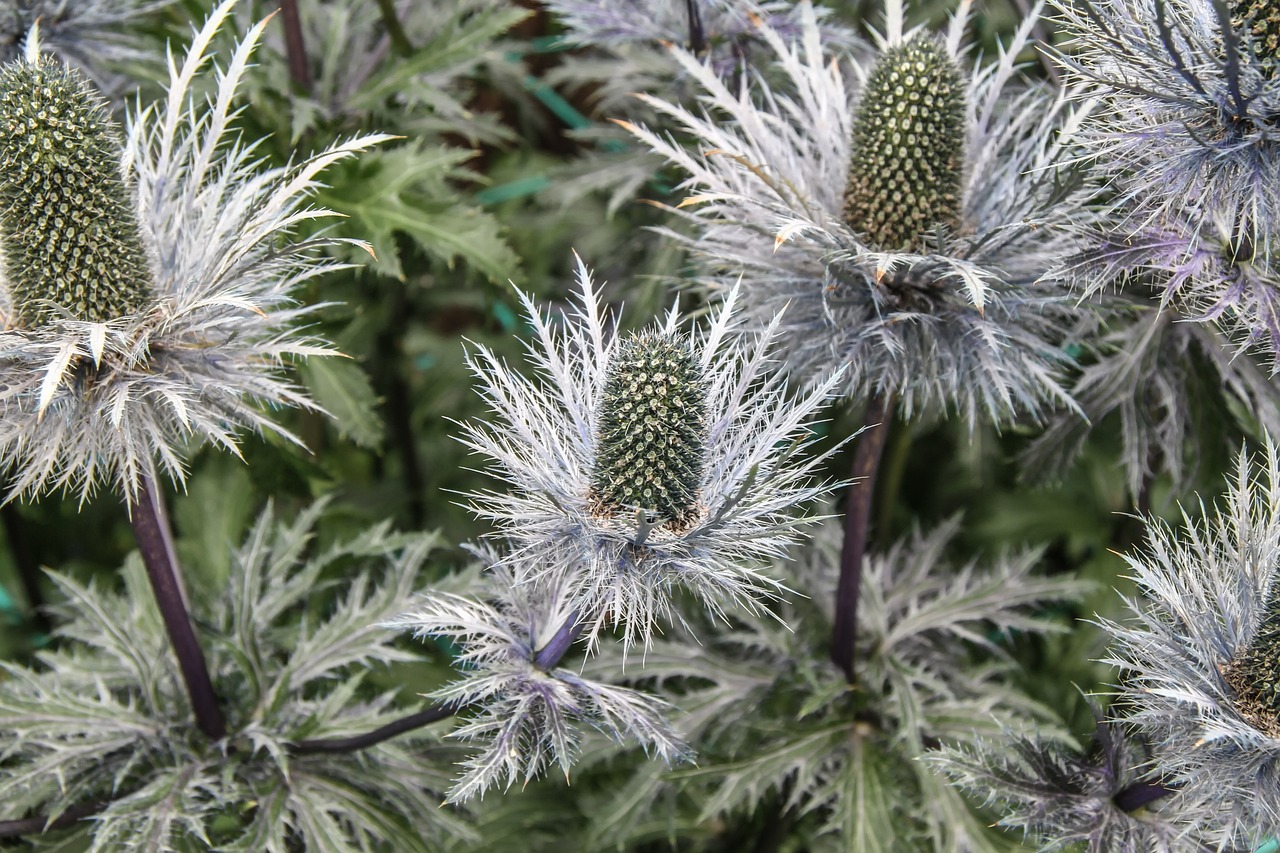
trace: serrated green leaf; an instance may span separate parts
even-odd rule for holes
[[[506,9],[492,9],[483,14],[460,14],[441,28],[433,40],[397,62],[386,65],[382,71],[370,77],[351,100],[351,106],[357,110],[376,111],[384,100],[389,97],[402,98],[406,91],[420,88],[428,92],[435,88],[429,81],[425,86],[419,82],[430,75],[446,71],[457,74],[478,62],[491,50],[495,39],[531,14],[530,10],[514,7]]]
[[[303,381],[315,398],[335,419],[341,433],[362,447],[373,448],[381,444],[384,430],[382,421],[378,415],[379,400],[363,370],[354,361],[340,358],[310,359],[299,368]]]
[[[904,849],[894,811],[894,804],[903,798],[887,768],[887,756],[867,737],[856,735],[851,738],[851,752],[842,782],[838,790],[839,801],[835,811],[842,819],[841,834],[848,841],[849,849],[871,853],[892,853],[896,850]]]
[[[375,257],[373,266],[379,273],[403,279],[404,272],[396,241],[396,234],[407,235],[425,252],[445,262],[451,268],[460,259],[495,281],[504,281],[515,276],[519,260],[502,235],[500,223],[489,214],[460,202],[446,180],[459,174],[458,166],[475,155],[471,151],[443,146],[433,148],[413,145],[371,153],[330,172],[331,188],[318,195],[320,203],[351,218],[342,228],[347,235],[366,241],[372,246]]]

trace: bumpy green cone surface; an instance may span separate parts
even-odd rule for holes
[[[1252,38],[1254,52],[1261,61],[1268,77],[1273,76],[1280,56],[1280,0],[1239,0],[1230,4],[1232,15],[1232,26],[1239,32],[1248,32]]]
[[[940,225],[955,225],[960,220],[965,140],[965,77],[942,45],[923,37],[887,48],[869,73],[853,121],[850,177],[845,198],[845,221],[876,249],[891,251],[919,248],[921,235]]]
[[[1241,714],[1260,730],[1275,737],[1280,737],[1280,601],[1273,599],[1262,623],[1247,648],[1222,669],[1223,677],[1235,693],[1237,708]]]
[[[150,273],[129,192],[121,174],[119,141],[105,108],[85,77],[46,57],[33,63],[13,62],[0,69],[0,233],[10,294],[20,324],[31,328],[59,316],[57,305],[77,319],[100,323],[138,312],[151,297]]]
[[[604,396],[598,418],[597,455],[593,477],[593,497],[605,513],[612,515],[631,514],[637,506],[657,513],[666,523],[682,527],[697,515],[697,492],[704,466],[706,405],[704,380],[692,353],[684,343],[656,333],[644,333],[622,340],[607,371]]]

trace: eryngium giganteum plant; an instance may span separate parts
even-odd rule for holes
[[[462,595],[443,590],[427,593],[413,610],[385,625],[411,631],[419,638],[448,638],[457,646],[460,677],[437,690],[431,697],[460,710],[463,722],[449,734],[475,749],[460,765],[463,770],[448,792],[448,802],[465,801],[499,785],[508,791],[514,783],[526,784],[555,764],[568,781],[573,764],[592,737],[604,736],[624,746],[641,745],[649,755],[670,765],[686,756],[688,748],[666,719],[673,709],[666,701],[642,692],[584,676],[577,668],[559,665],[578,624],[572,584],[556,580],[547,585],[520,584],[493,552],[479,551],[489,568],[479,584],[467,583],[469,589],[480,586],[479,595]],[[472,575],[464,575],[462,582],[478,580]]]
[[[326,504],[319,502],[288,523],[266,510],[230,560],[230,573],[216,589],[206,574],[190,577],[194,614],[206,628],[209,669],[227,711],[230,739],[214,744],[192,729],[190,708],[160,615],[150,600],[140,561],[131,557],[123,568],[124,589],[117,590],[53,575],[62,596],[56,647],[40,653],[34,666],[6,662],[0,686],[0,819],[20,818],[28,810],[54,817],[89,806],[92,816],[42,840],[98,851],[241,851],[245,853],[285,853],[302,849],[340,852],[382,849],[420,853],[441,849],[443,838],[469,834],[455,813],[439,807],[448,779],[447,761],[432,760],[440,748],[422,728],[356,751],[310,749],[306,745],[373,730],[403,715],[394,694],[366,684],[368,669],[418,657],[395,645],[396,634],[375,626],[410,607],[413,588],[439,538],[422,534],[396,535],[384,523],[342,542],[321,546],[312,540]],[[329,580],[339,574],[350,579],[335,591]]]
[[[1119,700],[1132,711],[1131,720],[1154,746],[1149,778],[1173,789],[1161,813],[1207,845],[1252,850],[1280,829],[1280,713],[1276,699],[1276,645],[1280,560],[1280,460],[1271,443],[1260,466],[1242,452],[1225,498],[1201,520],[1185,515],[1183,529],[1175,530],[1155,519],[1147,520],[1147,545],[1125,559],[1143,595],[1127,602],[1134,618],[1125,623],[1102,622],[1112,639],[1109,662],[1122,669]]]
[[[1163,307],[1174,306],[1185,318],[1218,323],[1232,332],[1238,346],[1258,350],[1270,363],[1273,372],[1280,368],[1280,258],[1276,256],[1280,210],[1280,79],[1276,75],[1280,7],[1272,0],[1111,0],[1088,5],[1056,0],[1071,38],[1059,60],[1099,104],[1085,125],[1080,142],[1116,192],[1115,217],[1080,260],[1077,279],[1090,293],[1115,284],[1117,277],[1137,271],[1150,274],[1149,288]]]
[[[40,50],[51,52],[86,73],[101,86],[113,79],[112,67],[121,63],[147,57],[148,53],[139,43],[136,30],[149,14],[171,4],[175,0],[0,0],[0,63],[7,63],[20,58],[33,28],[38,26],[40,31]]]
[[[628,644],[649,639],[658,622],[680,618],[675,608],[677,589],[684,588],[715,613],[730,605],[752,607],[777,598],[785,589],[762,569],[797,539],[799,527],[816,519],[805,506],[832,488],[818,476],[828,453],[808,453],[816,437],[808,422],[841,380],[839,374],[797,396],[775,371],[777,322],[760,334],[744,334],[738,327],[736,294],[731,293],[705,330],[685,331],[675,308],[656,327],[624,336],[611,331],[586,267],[579,262],[577,305],[559,322],[542,316],[530,298],[521,295],[534,335],[528,354],[537,372],[531,379],[518,374],[490,349],[480,346],[468,360],[495,418],[465,425],[465,444],[492,461],[494,472],[515,490],[473,494],[473,508],[511,542],[510,565],[517,584],[569,584],[571,601],[590,636],[606,625],[622,626]]]
[[[1091,853],[1174,853],[1197,846],[1162,814],[1172,802],[1163,789],[1140,781],[1150,767],[1150,756],[1143,740],[1123,719],[1103,719],[1100,707],[1092,706],[1099,726],[1085,750],[1048,736],[1033,736],[1011,731],[998,738],[980,737],[967,744],[950,743],[925,758],[991,811],[1001,814],[999,825],[1021,831],[1044,851],[1070,850],[1083,843]]]
[[[59,487],[87,496],[107,482],[131,501],[138,483],[157,467],[181,480],[184,454],[192,441],[207,440],[235,451],[237,430],[246,427],[289,435],[264,414],[263,406],[312,405],[281,372],[286,361],[331,350],[294,326],[310,310],[290,298],[299,283],[336,265],[315,253],[327,240],[287,241],[291,230],[329,212],[304,205],[322,169],[384,139],[371,135],[338,144],[287,167],[265,168],[254,156],[255,144],[233,130],[235,94],[265,22],[236,46],[208,104],[192,88],[212,62],[207,50],[236,1],[227,0],[212,13],[182,63],[171,64],[168,98],[130,117],[123,147],[86,79],[29,46],[28,53],[0,70],[0,196],[7,205],[0,216],[2,320],[0,335],[0,450],[10,474],[10,495],[37,495]]]
[[[763,325],[788,306],[778,335],[788,368],[807,380],[846,365],[846,393],[896,395],[906,413],[925,406],[951,407],[970,420],[1039,413],[1046,404],[1068,402],[1057,376],[1066,359],[1056,342],[1070,322],[1058,289],[1038,279],[1075,240],[1062,226],[1080,216],[1085,189],[1056,173],[1064,98],[1017,78],[1014,58],[1025,48],[1034,19],[1026,21],[992,65],[970,64],[961,50],[968,8],[960,10],[944,35],[904,29],[901,2],[890,0],[878,50],[869,62],[831,60],[809,5],[801,5],[802,35],[793,41],[761,23],[758,34],[770,47],[769,67],[754,68],[748,85],[735,92],[692,54],[676,49],[675,57],[702,88],[700,112],[651,96],[641,96],[649,106],[673,118],[694,137],[698,150],[690,151],[670,137],[628,124],[637,136],[687,172],[693,236],[683,238],[700,258],[710,287],[723,290],[740,275],[745,317]]]
[[[1280,80],[1275,73],[1280,15],[1273,0],[1105,0],[1085,4],[1054,0],[1071,40],[1060,59],[1074,76],[1091,85],[1101,104],[1088,125],[1090,140],[1100,162],[1111,174],[1126,177],[1120,188],[1125,194],[1140,198],[1146,210],[1169,217],[1191,204],[1204,213],[1237,212],[1243,217],[1243,233],[1254,239],[1272,227],[1280,211]]]

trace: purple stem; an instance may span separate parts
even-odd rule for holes
[[[280,5],[285,33],[286,51],[291,78],[300,91],[309,94],[312,90],[312,85],[297,0],[282,0]]]
[[[67,828],[82,820],[92,817],[107,805],[106,801],[99,800],[73,806],[65,810],[57,817],[51,820],[46,816],[40,815],[19,819],[0,821],[0,838],[13,838],[29,835],[37,835],[49,831]]]
[[[130,514],[134,534],[155,598],[180,667],[199,727],[206,736],[215,741],[225,737],[226,726],[198,639],[195,634],[183,596],[171,534],[163,505],[149,476],[144,474],[139,479]]]
[[[296,754],[339,753],[358,751],[407,732],[452,716],[461,710],[459,706],[449,703],[436,705],[399,719],[366,733],[347,737],[300,741],[293,745],[292,752]]]
[[[854,662],[857,632],[857,613],[859,601],[863,557],[867,547],[869,521],[879,463],[888,434],[893,402],[892,395],[873,394],[868,402],[864,420],[866,427],[858,440],[852,468],[853,481],[849,487],[845,529],[841,555],[840,574],[836,592],[835,618],[831,656],[851,684],[855,681]]]
[[[1113,803],[1124,812],[1132,812],[1162,797],[1175,793],[1176,789],[1167,787],[1159,782],[1138,782],[1120,791],[1113,798]]]
[[[534,664],[538,669],[546,671],[556,666],[585,628],[585,622],[580,619],[580,614],[578,610],[574,610],[560,627],[548,643],[535,654]]]

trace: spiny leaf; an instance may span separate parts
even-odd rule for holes
[[[378,414],[379,400],[366,374],[354,361],[339,358],[310,359],[298,367],[303,381],[319,404],[334,417],[341,433],[362,447],[375,448],[381,444],[385,427]]]
[[[422,250],[452,267],[460,259],[496,282],[515,277],[519,259],[502,236],[500,223],[488,214],[459,202],[457,192],[446,183],[453,177],[476,178],[456,167],[472,157],[474,152],[443,146],[408,145],[392,150],[383,150],[328,173],[332,187],[319,195],[319,203],[351,217],[350,232],[373,245],[375,269],[385,275],[404,278],[404,270],[396,243],[397,233],[410,237]]]

